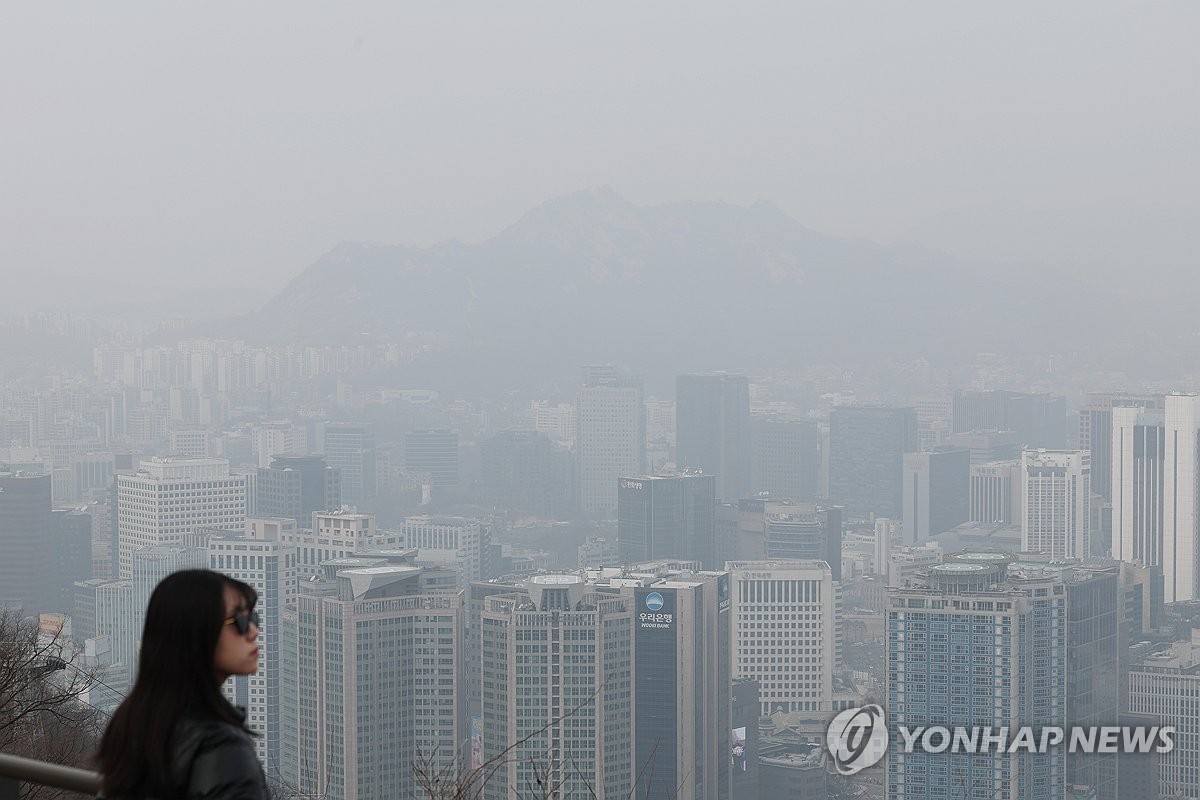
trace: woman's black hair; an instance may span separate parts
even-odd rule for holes
[[[103,778],[103,791],[107,797],[170,796],[178,788],[171,785],[173,730],[178,721],[186,717],[212,717],[243,728],[243,721],[222,696],[214,668],[214,656],[226,617],[225,589],[230,586],[243,597],[247,611],[254,608],[258,597],[252,586],[211,570],[185,570],[168,575],[153,591],[147,607],[135,685],[114,714],[104,734],[95,760]]]

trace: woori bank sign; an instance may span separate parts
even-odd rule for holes
[[[1175,748],[1175,727],[1036,727],[980,726],[967,727],[897,725],[900,741],[895,743],[903,753],[966,755],[988,754],[1049,753],[1063,746],[1070,754],[1169,753]],[[867,705],[842,711],[832,721],[827,730],[827,747],[839,774],[852,775],[878,763],[891,745],[884,709],[877,705]]]

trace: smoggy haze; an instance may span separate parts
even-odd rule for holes
[[[639,205],[683,200],[770,201],[814,231],[886,242],[908,240],[977,259],[1034,261],[1081,276],[1182,272],[1198,249],[1195,83],[1200,61],[1194,42],[1200,11],[1195,3],[831,4],[606,3],[570,9],[551,3],[421,5],[367,2],[347,7],[318,4],[25,4],[0,11],[0,103],[6,111],[0,149],[0,277],[0,310],[107,299],[119,293],[147,299],[201,286],[247,288],[243,306],[261,302],[340,240],[426,245],[450,237],[482,241],[549,197],[607,183]]]

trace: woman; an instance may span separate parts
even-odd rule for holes
[[[116,800],[140,800],[144,798],[188,798],[192,800],[266,800],[268,793],[243,712],[227,702],[219,689],[229,676],[255,674],[258,664],[258,617],[254,610],[258,595],[251,586],[210,570],[186,570],[169,575],[155,589],[148,604],[135,686],[113,716],[96,755],[103,782],[102,796]]]

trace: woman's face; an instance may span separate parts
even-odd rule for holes
[[[233,619],[237,615],[248,614],[250,610],[241,594],[231,586],[226,586],[224,591],[225,599],[225,623],[218,641],[214,657],[214,670],[219,683],[223,683],[230,675],[248,675],[257,672],[259,649],[257,642],[259,632],[258,625],[250,624],[245,634],[240,633]]]

